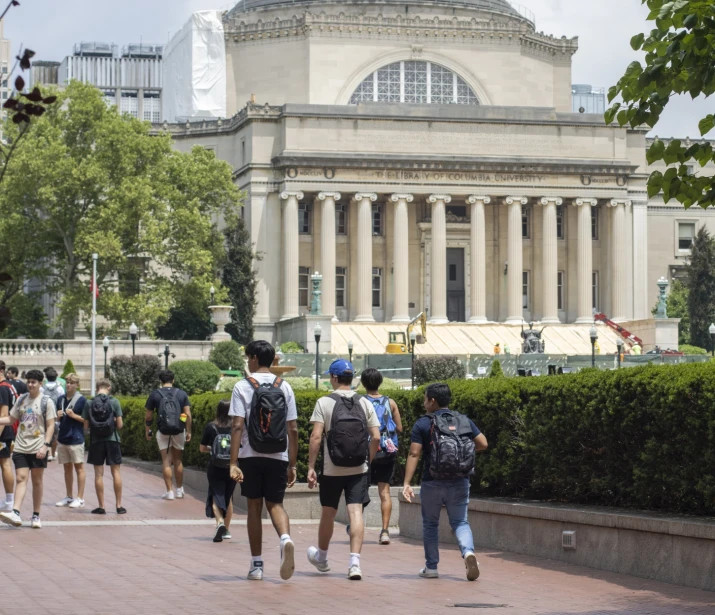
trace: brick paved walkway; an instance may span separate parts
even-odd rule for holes
[[[257,613],[293,615],[313,612],[343,614],[377,612],[426,614],[471,612],[501,615],[682,615],[715,615],[715,594],[526,556],[497,552],[479,553],[482,575],[475,584],[465,581],[462,561],[454,547],[443,547],[439,579],[431,580],[415,577],[423,558],[421,543],[396,538],[390,546],[376,545],[377,535],[369,534],[362,554],[363,582],[347,581],[348,545],[343,526],[338,526],[330,553],[332,572],[321,576],[305,561],[305,549],[316,540],[317,526],[313,523],[293,523],[292,534],[296,544],[296,574],[286,583],[278,577],[278,542],[270,525],[264,525],[265,581],[246,581],[249,559],[244,517],[237,517],[232,540],[219,544],[212,543],[212,523],[203,518],[203,494],[188,494],[184,500],[166,502],[159,499],[164,485],[159,477],[124,465],[124,504],[129,514],[120,517],[111,512],[100,520],[88,512],[96,505],[90,468],[85,510],[58,509],[53,504],[65,494],[61,472],[55,463],[46,472],[42,530],[0,526],[0,540],[4,577],[0,581],[0,613],[69,615],[126,613],[177,614]],[[107,482],[107,510],[114,511],[114,499]],[[22,513],[27,520],[31,508],[28,494]]]

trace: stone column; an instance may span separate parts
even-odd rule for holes
[[[577,285],[578,289],[577,302],[577,316],[575,322],[583,324],[593,322],[592,278],[593,268],[592,226],[591,217],[591,208],[597,206],[597,200],[592,198],[578,198],[572,204],[578,208],[577,233]]]
[[[471,223],[470,227],[471,251],[470,269],[471,273],[471,293],[470,297],[471,311],[469,323],[487,323],[486,310],[486,244],[485,221],[485,208],[491,201],[489,196],[470,195],[467,200],[471,207]]]
[[[507,317],[506,324],[521,324],[523,320],[522,286],[523,282],[522,207],[529,200],[525,197],[514,196],[505,198],[508,206],[508,248],[507,291]]]
[[[559,323],[558,312],[558,255],[557,232],[557,218],[556,207],[562,205],[562,199],[557,197],[544,197],[539,201],[543,207],[542,268],[542,278],[543,282],[542,293],[542,309],[541,322],[547,324]]]
[[[357,313],[354,319],[357,322],[374,322],[372,311],[372,203],[377,200],[377,193],[357,193],[354,200],[358,203],[357,254],[357,295]]]
[[[651,317],[650,312],[648,286],[648,247],[647,200],[633,200],[633,283],[634,311],[633,320],[647,319]]]
[[[435,324],[448,323],[447,312],[447,273],[446,252],[447,248],[446,227],[446,204],[451,203],[451,196],[443,194],[433,194],[428,197],[428,202],[432,204],[431,228],[431,259],[430,280],[431,290],[430,323]]]
[[[409,254],[408,231],[408,213],[407,204],[412,202],[414,198],[412,194],[393,194],[390,198],[394,205],[393,247],[394,251],[393,274],[393,297],[394,305],[392,322],[409,322]]]
[[[304,199],[304,194],[300,192],[282,192],[280,196],[284,204],[282,226],[283,248],[283,314],[281,319],[293,318],[299,316],[299,239],[298,216],[298,201]]]
[[[618,322],[627,319],[627,306],[630,295],[627,282],[626,255],[628,247],[626,243],[626,230],[625,226],[626,216],[626,207],[631,206],[631,201],[626,199],[612,199],[608,205],[613,210],[612,217],[612,238],[610,258],[611,280],[611,320]]]
[[[335,202],[341,198],[340,192],[320,192],[317,199],[322,202],[321,231],[321,266],[319,270],[323,272],[322,293],[322,314],[333,316],[333,320],[337,321],[335,303],[336,259]]]

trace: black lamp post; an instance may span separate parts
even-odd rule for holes
[[[319,344],[321,337],[322,329],[319,323],[316,323],[314,330],[314,337],[316,345],[316,350],[315,363],[316,367],[315,378],[315,389],[318,390],[319,388],[320,361],[319,350]]]
[[[619,339],[617,341],[617,356],[618,354],[617,363],[617,368],[620,369],[621,367],[621,357],[623,349],[624,344],[623,340]]]
[[[107,360],[107,355],[110,343],[110,340],[108,336],[105,336],[103,340],[104,358],[104,377],[108,379]]]
[[[134,323],[132,323],[129,328],[129,331],[130,337],[132,341],[132,356],[135,356],[135,342],[137,337],[138,329],[137,325]]]
[[[411,331],[409,336],[410,340],[411,362],[411,387],[413,390],[415,385],[414,378],[414,358],[415,354],[416,334],[414,331]]]
[[[168,344],[166,344],[163,353],[159,353],[158,356],[160,357],[163,355],[165,359],[164,370],[168,370],[169,355],[173,358],[175,358],[175,354],[170,352],[170,348]]]
[[[589,331],[589,333],[592,349],[592,367],[595,367],[595,345],[598,338],[597,331],[595,325],[592,325]]]
[[[708,330],[711,338],[711,357],[715,357],[715,323],[711,323]]]
[[[354,346],[352,340],[350,340],[349,342],[348,340],[348,344],[349,360],[351,364],[352,362],[352,357]]]

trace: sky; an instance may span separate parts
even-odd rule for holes
[[[188,20],[191,11],[210,9],[229,9],[236,3],[224,0],[124,0],[117,2],[106,0],[20,0],[20,6],[11,9],[5,20],[5,38],[10,39],[14,53],[21,43],[37,52],[36,59],[59,61],[71,52],[75,43],[83,41],[113,42],[121,46],[136,42],[163,44]],[[647,10],[639,0],[520,0],[520,4],[536,16],[536,30],[556,36],[579,37],[579,50],[573,59],[572,82],[607,88],[616,83],[630,62],[637,59],[628,42],[634,34],[650,29],[646,21]],[[662,136],[699,137],[698,120],[715,109],[714,99],[693,102],[687,96],[672,100],[652,134]],[[0,5],[5,6],[9,0],[0,0]]]

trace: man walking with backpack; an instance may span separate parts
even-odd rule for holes
[[[92,514],[106,515],[104,496],[104,483],[103,479],[105,462],[110,467],[116,502],[116,514],[126,514],[126,510],[122,505],[122,482],[120,472],[120,467],[122,461],[119,430],[123,428],[122,410],[118,400],[110,395],[111,387],[110,380],[100,379],[97,383],[97,393],[90,403],[85,405],[85,409],[83,415],[85,430],[89,430],[91,440],[87,463],[94,466],[95,474],[95,487],[98,503],[98,507],[92,510]]]
[[[163,475],[166,491],[161,498],[168,500],[180,499],[184,497],[182,456],[185,446],[191,439],[192,419],[189,399],[187,394],[181,389],[174,387],[174,374],[169,370],[162,370],[158,375],[161,385],[159,389],[153,390],[146,402],[145,428],[146,440],[151,441],[154,410],[158,416],[156,437],[161,456]],[[172,464],[176,488],[175,495],[172,486]]]
[[[241,483],[241,493],[247,500],[247,529],[251,554],[251,561],[248,580],[262,580],[264,567],[262,555],[262,514],[264,500],[274,527],[280,539],[280,577],[287,581],[294,572],[294,544],[290,537],[290,521],[283,504],[286,487],[293,487],[296,480],[296,468],[298,449],[297,411],[294,394],[289,384],[271,373],[269,369],[275,357],[275,350],[266,340],[254,340],[244,348],[251,377],[239,381],[234,387],[229,412],[233,419],[232,427],[230,476]]]
[[[475,553],[472,532],[468,521],[469,477],[474,471],[475,452],[486,450],[488,445],[486,438],[469,418],[449,408],[451,392],[447,384],[433,383],[425,389],[424,406],[427,413],[416,421],[411,434],[411,444],[405,470],[403,495],[409,503],[415,494],[410,484],[424,449],[425,454],[420,495],[423,523],[423,539],[426,564],[418,574],[424,578],[438,578],[439,547],[438,540],[439,519],[442,506],[446,506],[450,525],[456,537],[465,564],[467,580],[474,581],[479,577],[479,568]]]
[[[321,572],[328,572],[330,568],[327,559],[327,554],[334,527],[334,522],[340,499],[344,492],[350,527],[350,558],[348,576],[350,580],[361,580],[360,555],[364,536],[363,503],[368,501],[369,476],[368,463],[378,450],[380,438],[379,423],[372,404],[351,390],[355,370],[349,361],[338,359],[332,362],[328,371],[334,392],[329,396],[320,398],[316,403],[311,419],[313,426],[309,447],[308,486],[312,489],[319,483],[320,502],[322,507],[318,536],[318,547],[312,546],[308,549],[308,560]],[[324,441],[323,472],[319,479],[315,468],[321,442]]]
[[[9,512],[13,511],[14,495],[14,475],[11,460],[11,452],[15,436],[15,432],[12,425],[8,425],[4,427],[0,427],[0,471],[4,488],[6,493],[6,497],[5,502],[0,503],[0,511]],[[7,417],[18,396],[16,389],[10,381],[6,379],[5,374],[6,365],[4,361],[0,360],[0,417]]]

